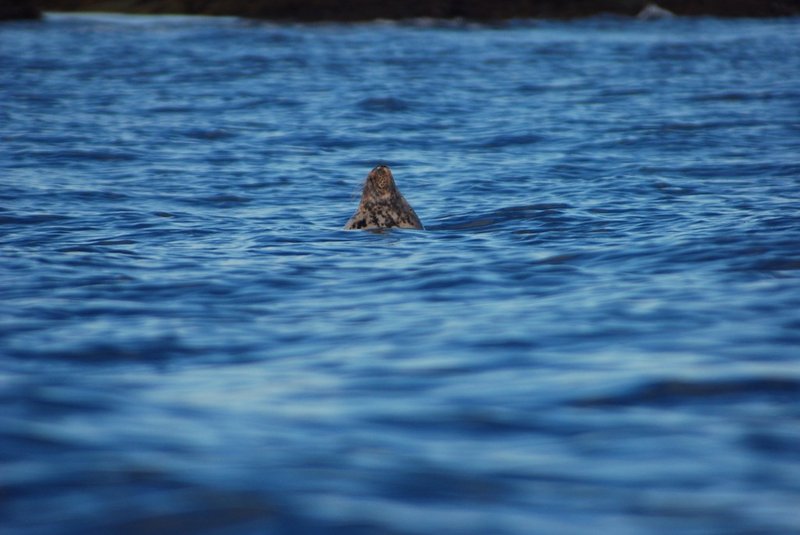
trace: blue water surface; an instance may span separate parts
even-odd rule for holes
[[[0,533],[19,534],[584,534],[800,534],[800,25],[797,20],[674,19],[649,23],[618,18],[477,25],[419,20],[405,23],[282,25],[232,19],[49,14],[41,23],[6,23],[0,33]],[[370,168],[386,163],[427,230],[343,231]]]

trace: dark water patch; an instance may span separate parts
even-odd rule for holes
[[[764,378],[748,378],[736,380],[699,381],[673,380],[656,381],[633,389],[628,392],[616,395],[578,400],[573,404],[584,407],[623,406],[645,406],[649,405],[668,406],[719,403],[747,403],[755,401],[794,402],[800,399],[800,381],[788,378],[766,377]]]
[[[504,481],[481,477],[475,474],[470,474],[459,471],[445,471],[435,467],[417,467],[417,470],[401,470],[389,477],[386,486],[389,491],[389,498],[426,503],[450,503],[454,494],[458,494],[462,500],[490,503],[503,498],[513,493],[511,484]],[[435,486],[424,483],[426,480],[437,482]],[[418,477],[422,473],[426,474],[424,478]]]
[[[189,138],[206,141],[213,141],[232,138],[237,134],[224,129],[192,129],[190,130],[184,131],[183,135]]]
[[[244,533],[266,529],[282,532],[288,529],[301,529],[302,522],[287,513],[279,503],[254,493],[240,492],[226,492],[201,489],[190,490],[185,489],[162,496],[153,496],[160,501],[166,500],[173,505],[175,512],[161,512],[153,506],[140,512],[133,518],[122,521],[104,522],[97,528],[111,532],[131,535],[145,533],[156,535],[173,533],[176,528],[197,533],[212,530],[235,530]]]
[[[40,200],[69,200],[73,201],[77,204],[85,203],[91,205],[97,202],[102,203],[109,201],[117,203],[131,201],[132,196],[125,192],[106,189],[100,189],[96,190],[63,190],[56,192],[41,193]]]
[[[743,438],[744,446],[762,454],[779,456],[792,461],[800,460],[800,450],[798,450],[797,445],[800,440],[796,432],[791,430],[779,431],[764,429],[764,430],[752,432]]]
[[[229,193],[219,193],[203,197],[181,197],[177,199],[183,204],[195,206],[199,204],[200,205],[222,207],[230,207],[244,205],[255,200],[251,197]],[[160,215],[159,215],[159,217],[165,217]]]
[[[16,143],[21,143],[46,144],[50,145],[55,144],[83,144],[91,141],[91,138],[85,134],[78,134],[62,132],[55,133],[49,132],[19,132],[13,135],[6,135],[1,138],[5,141]]]
[[[82,344],[71,344],[60,347],[22,348],[11,349],[10,354],[22,359],[41,359],[45,361],[60,361],[89,364],[112,364],[137,362],[154,364],[165,363],[177,358],[185,358],[207,354],[207,348],[193,346],[184,344],[171,335],[149,339],[138,338],[126,341],[112,342],[97,342]]]
[[[66,247],[58,250],[58,252],[65,253],[98,253],[103,250],[100,248],[87,245],[74,245],[72,246]]]
[[[145,112],[159,114],[190,114],[196,111],[199,111],[196,106],[184,104],[157,104],[149,107],[144,110]]]
[[[558,203],[545,203],[539,204],[507,207],[481,214],[462,214],[437,220],[439,224],[432,225],[425,228],[432,231],[445,230],[478,230],[489,229],[495,226],[518,221],[545,221],[560,217],[564,210],[571,209],[570,205]]]
[[[481,278],[470,275],[455,275],[451,273],[439,273],[428,274],[418,273],[419,281],[415,285],[416,289],[423,292],[435,292],[438,290],[443,290],[464,289],[468,287],[481,287]]]
[[[5,225],[38,225],[71,220],[72,218],[68,216],[56,214],[33,214],[29,215],[22,215],[18,216],[10,215],[0,215],[0,224]]]
[[[124,151],[105,149],[100,150],[62,149],[44,149],[42,150],[21,150],[16,152],[17,157],[40,160],[44,162],[53,163],[61,162],[67,165],[71,165],[82,162],[129,162],[139,160],[142,155],[129,151]]]
[[[121,401],[113,392],[105,391],[87,391],[85,388],[53,381],[52,383],[38,384],[34,382],[23,382],[3,391],[0,397],[6,407],[11,411],[24,410],[26,418],[58,418],[74,413],[102,414],[107,412]]]
[[[654,127],[655,130],[661,132],[688,131],[701,131],[705,133],[712,132],[719,129],[744,128],[756,128],[764,125],[763,121],[757,120],[734,119],[730,120],[715,120],[711,121],[707,120],[691,121],[672,121],[666,122]]]
[[[724,91],[710,91],[704,94],[692,95],[689,98],[694,101],[699,102],[731,102],[735,103],[761,100],[765,101],[780,100],[796,100],[800,99],[800,93],[793,91],[777,91],[773,90],[759,91],[751,91],[747,92],[726,90]]]
[[[631,97],[645,95],[647,94],[644,88],[640,87],[608,87],[600,89],[599,97]],[[602,99],[598,99],[598,102],[602,102]]]
[[[273,106],[279,108],[285,108],[289,109],[296,108],[303,108],[304,102],[300,99],[293,98],[289,96],[280,94],[266,95],[254,96],[244,95],[228,106],[228,109],[249,110],[269,106]]]
[[[788,271],[793,271],[800,270],[800,257],[788,258],[776,258],[762,258],[758,259],[746,268],[749,271],[754,271],[766,273]]]
[[[685,186],[661,180],[654,183],[654,187],[667,196],[679,196],[697,195],[702,191],[698,188],[689,186]]]
[[[540,84],[534,83],[526,82],[521,84],[517,87],[515,91],[521,94],[526,95],[536,95],[547,92],[552,90],[552,87],[546,84]]]
[[[135,240],[127,239],[101,239],[93,242],[93,245],[103,246],[126,245],[134,245],[137,243]]]
[[[372,112],[383,112],[394,113],[407,111],[411,109],[412,105],[409,101],[403,99],[391,97],[371,97],[362,100],[357,103],[357,107],[363,111]]]

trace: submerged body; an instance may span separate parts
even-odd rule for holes
[[[423,229],[423,225],[412,208],[399,191],[394,181],[392,173],[388,166],[380,165],[372,170],[367,177],[364,185],[360,202],[356,212],[345,225],[345,230],[359,229],[392,228],[392,227],[418,229]]]

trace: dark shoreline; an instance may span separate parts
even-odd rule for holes
[[[42,14],[36,3],[31,0],[18,0],[12,4],[4,2],[0,3],[0,21],[15,20],[35,20],[41,18]]]
[[[297,21],[365,21],[377,19],[394,20],[416,18],[464,19],[482,21],[533,18],[573,19],[604,14],[635,16],[650,2],[646,0],[400,0],[386,0],[378,3],[373,0],[103,0],[40,0],[34,4],[41,10],[56,11],[83,11],[152,14],[221,15],[274,20]],[[680,16],[758,17],[800,16],[800,0],[662,0],[657,2],[660,7]]]

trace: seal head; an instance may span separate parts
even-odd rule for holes
[[[363,189],[360,203],[356,212],[345,225],[345,230],[358,229],[390,228],[392,227],[418,229],[423,229],[421,222],[412,208],[399,191],[396,185],[389,166],[379,165],[368,174]]]

